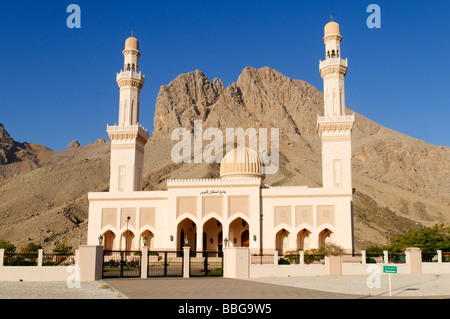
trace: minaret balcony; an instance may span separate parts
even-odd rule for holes
[[[335,57],[337,58],[330,58],[319,62],[319,67],[320,69],[324,68],[328,66],[339,66],[343,67],[348,68],[348,59],[343,59],[339,57]]]
[[[128,133],[135,134],[143,136],[147,138],[149,137],[149,132],[142,126],[138,124],[132,125],[118,125],[116,124],[112,126],[108,125],[107,126],[107,132],[110,136],[110,134],[121,133]]]
[[[127,79],[127,80],[131,79],[136,80],[144,83],[145,77],[140,70],[140,72],[131,71],[133,70],[128,71],[124,71],[122,70],[121,72],[117,74],[116,79],[118,81],[123,79]]]
[[[318,124],[323,123],[345,123],[352,122],[352,124],[355,120],[355,115],[353,114],[349,115],[343,115],[323,116],[318,116]]]

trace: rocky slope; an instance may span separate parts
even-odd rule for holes
[[[219,176],[219,164],[174,164],[170,155],[172,147],[178,142],[169,139],[174,128],[182,127],[193,130],[194,120],[202,120],[203,131],[209,127],[219,128],[225,133],[225,128],[280,128],[280,169],[277,175],[268,175],[265,182],[270,185],[306,185],[313,187],[321,187],[321,149],[316,130],[317,116],[323,112],[323,94],[305,81],[291,79],[268,67],[257,69],[246,67],[237,81],[226,88],[219,79],[211,80],[199,70],[180,75],[170,83],[161,87],[155,108],[153,137],[146,146],[144,179],[146,190],[164,189],[167,178],[207,178]],[[417,227],[416,223],[430,226],[439,223],[450,224],[450,151],[448,147],[434,146],[384,127],[357,113],[352,139],[353,155],[353,184],[356,189],[354,204],[355,248],[360,249],[372,244],[386,244],[387,238]],[[66,152],[54,152],[43,147],[24,143],[20,145],[5,136],[4,129],[0,139],[0,159],[5,158],[0,166],[0,238],[8,239],[20,246],[30,241],[41,242],[49,247],[56,241],[65,238],[75,246],[85,242],[87,225],[87,192],[107,190],[109,174],[109,143],[98,141],[82,148],[73,141]],[[28,156],[18,156],[21,150]]]

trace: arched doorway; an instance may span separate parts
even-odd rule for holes
[[[148,246],[150,250],[151,249],[154,247],[154,243],[153,238],[154,240],[154,234],[149,230],[145,230],[145,231],[141,233],[140,238],[140,243],[143,247],[144,243],[143,241],[144,237],[147,238],[147,248]]]
[[[282,228],[276,235],[276,250],[282,255],[289,247],[289,233],[286,229]]]
[[[179,236],[178,241],[178,245],[177,249],[180,251],[181,250],[186,246],[185,243],[186,238],[188,241],[188,246],[190,247],[190,251],[196,251],[197,243],[196,245],[197,238],[196,234],[197,228],[195,222],[194,222],[189,218],[185,218],[185,219],[178,223],[177,229],[177,233]]]
[[[222,246],[222,223],[215,218],[211,218],[203,224],[203,251],[220,251]]]
[[[324,230],[319,233],[319,247],[323,245],[328,243],[332,243],[334,238],[334,233],[330,230],[327,228],[324,229]]]
[[[232,247],[249,247],[249,225],[247,221],[239,217],[229,224],[229,240],[230,244],[228,244]]]
[[[134,243],[135,236],[133,232],[129,230],[124,232],[123,231],[121,238],[121,243],[120,247],[122,251],[131,251],[134,246],[135,246]]]
[[[114,249],[115,239],[116,236],[115,235],[110,229],[103,234],[103,242],[104,250],[107,251],[111,251]]]
[[[305,251],[310,249],[310,238],[311,232],[306,229],[302,229],[297,235],[297,249],[299,249]]]

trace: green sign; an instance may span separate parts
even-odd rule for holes
[[[383,266],[383,272],[386,273],[397,273],[397,266]]]

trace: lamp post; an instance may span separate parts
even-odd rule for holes
[[[125,252],[128,248],[128,225],[130,218],[130,216],[127,216],[126,222],[127,226],[126,231],[126,239],[125,248]]]

